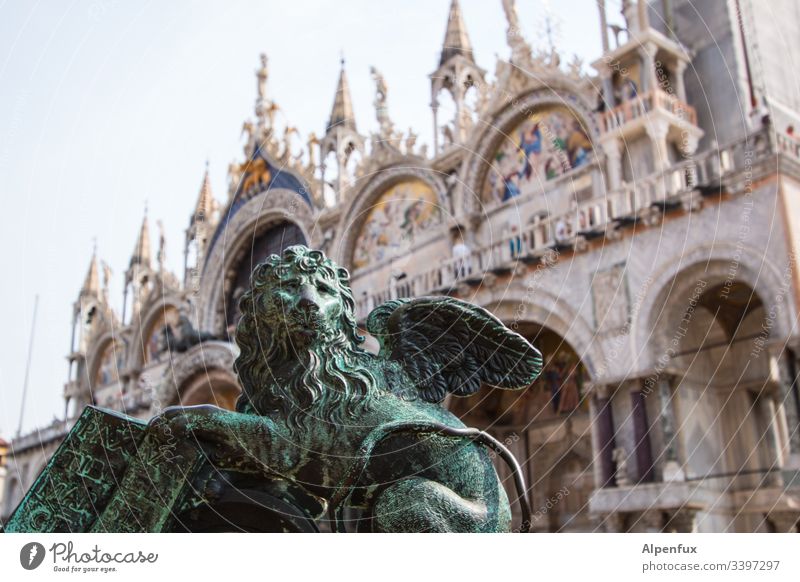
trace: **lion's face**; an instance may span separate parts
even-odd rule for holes
[[[292,344],[304,346],[317,342],[323,342],[337,332],[344,307],[336,280],[332,280],[319,271],[306,273],[290,268],[274,282],[269,295],[272,306],[271,311],[281,323],[274,331],[279,334],[284,334]]]
[[[366,353],[357,346],[364,341],[357,331],[352,293],[349,286],[349,274],[320,252],[300,245],[286,248],[282,256],[272,255],[257,266],[251,279],[251,289],[244,293],[240,302],[241,319],[237,327],[236,340],[241,350],[234,366],[245,391],[236,408],[265,414],[269,411],[281,411],[293,426],[299,426],[306,417],[338,418],[366,406],[375,389],[375,379],[362,362]],[[289,374],[277,380],[275,374],[281,370]]]

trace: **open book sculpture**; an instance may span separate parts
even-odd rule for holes
[[[493,465],[491,450],[510,464],[522,513],[521,531],[530,528],[530,515],[520,468],[507,449],[485,432],[467,428],[440,404],[447,395],[468,396],[483,384],[506,389],[524,389],[541,374],[541,353],[482,308],[447,297],[390,300],[370,313],[365,326],[381,345],[377,355],[361,349],[348,273],[318,251],[295,245],[259,264],[240,303],[242,316],[235,335],[240,351],[235,366],[243,391],[234,412],[212,406],[170,407],[147,423],[89,406],[4,527],[6,531],[98,531],[123,532],[196,531],[317,531],[322,529],[394,532],[501,532],[511,530],[510,502]]]

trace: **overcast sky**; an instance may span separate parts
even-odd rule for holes
[[[312,0],[239,2],[41,1],[0,2],[0,191],[2,198],[0,316],[0,435],[9,438],[17,428],[35,294],[40,296],[24,430],[48,423],[63,412],[62,389],[66,379],[72,306],[83,280],[96,236],[99,256],[114,269],[113,300],[118,309],[122,301],[122,275],[128,263],[147,200],[154,246],[157,220],[162,220],[167,231],[167,264],[178,274],[182,268],[183,235],[198,192],[206,159],[210,160],[211,180],[217,200],[226,197],[226,166],[242,154],[240,132],[243,120],[252,114],[260,52],[269,54],[269,90],[289,122],[305,136],[312,131],[322,135],[332,105],[341,51],[346,60],[359,129],[364,133],[377,129],[372,104],[374,87],[368,71],[372,64],[382,72],[389,86],[389,111],[398,129],[414,128],[423,143],[432,142],[429,76],[438,63],[450,0]],[[552,1],[557,41],[565,62],[578,53],[587,63],[601,55],[596,0]],[[478,63],[492,75],[497,55],[508,56],[501,0],[461,0],[461,4]],[[542,46],[544,0],[517,0],[523,32],[533,46]],[[610,20],[618,20],[619,0],[607,1]]]

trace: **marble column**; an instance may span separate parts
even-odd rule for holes
[[[601,32],[601,40],[603,55],[609,51],[608,28],[605,0],[599,0],[597,2],[599,11]]]
[[[642,59],[643,70],[641,77],[641,82],[645,85],[640,91],[644,93],[655,91],[658,87],[658,83],[655,66],[655,57],[659,47],[652,42],[646,42],[641,47],[640,55]]]
[[[655,172],[662,172],[670,166],[667,140],[667,136],[669,128],[667,122],[662,119],[652,119],[646,126],[646,131],[651,140],[652,146],[654,169]],[[658,183],[664,185],[660,179]]]
[[[619,140],[615,137],[611,137],[602,141],[601,145],[606,157],[606,164],[607,186],[608,191],[613,191],[619,189],[621,185],[622,172],[621,155],[621,149]]]
[[[638,24],[640,31],[647,31],[650,27],[648,11],[648,4],[646,0],[640,0],[637,2]]]
[[[679,451],[680,445],[679,437],[677,433],[677,421],[674,400],[675,398],[669,378],[659,378],[658,383],[658,392],[660,403],[660,421],[662,436],[664,444],[664,461],[662,471],[662,481],[685,480],[685,475],[680,465],[681,455]]]
[[[637,382],[634,388],[630,393],[633,425],[634,431],[634,450],[637,466],[637,478],[638,482],[652,482],[654,479],[654,467],[651,443],[649,433],[650,429],[647,414],[645,396],[642,391],[642,384]]]
[[[798,373],[800,373],[800,363],[797,358],[796,352],[792,349],[787,349],[780,356],[780,388],[779,399],[785,415],[789,446],[789,454],[800,454],[800,388],[798,381]]]
[[[678,60],[675,66],[674,73],[674,84],[675,96],[685,104],[687,101],[684,77],[687,65],[686,61]]]
[[[435,97],[432,99],[431,106],[433,117],[433,150],[435,156],[439,153],[439,136],[438,113],[439,105],[438,101]]]
[[[779,440],[777,432],[776,413],[773,398],[768,395],[760,395],[756,404],[759,408],[759,415],[762,420],[761,427],[763,430],[763,439],[766,449],[766,469],[772,470],[764,478],[764,485],[768,486],[779,487],[783,486],[783,479],[781,473],[781,469],[783,465],[783,461],[779,445]]]
[[[615,464],[613,458],[613,451],[615,447],[615,433],[610,393],[597,393],[594,399],[594,405],[596,412],[598,455],[600,467],[601,487],[611,487],[615,486]]]

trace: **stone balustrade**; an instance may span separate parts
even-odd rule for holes
[[[695,109],[675,96],[658,89],[626,100],[617,106],[599,114],[598,119],[601,131],[605,133],[617,130],[628,123],[641,118],[655,110],[665,111],[692,125],[697,125],[697,115]]]

